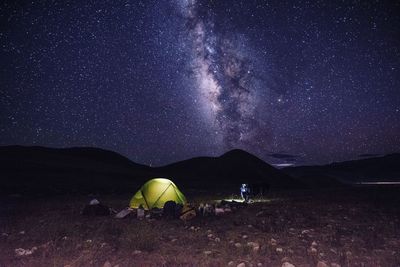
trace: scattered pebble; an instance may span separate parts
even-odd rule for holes
[[[243,235],[242,237],[243,239],[247,239],[249,237],[247,235]]]
[[[39,248],[48,249],[52,244],[52,242],[50,241],[48,242],[47,242],[39,246]]]
[[[204,254],[207,255],[211,255],[212,253],[212,251],[204,251]]]
[[[252,247],[253,251],[255,252],[259,251],[260,247],[260,245],[256,242],[249,242],[248,241],[247,246]]]
[[[112,267],[111,263],[108,261],[106,261],[103,265],[103,267]]]
[[[242,247],[241,243],[235,243],[235,247],[239,248]]]
[[[294,265],[289,262],[284,262],[282,265],[282,267],[296,267]]]
[[[313,241],[311,245],[312,247],[316,247],[317,246],[317,242],[315,241]]]
[[[143,253],[139,250],[134,250],[133,253],[133,255],[137,255]]]
[[[19,234],[24,235],[25,233],[25,231],[20,231]]]
[[[317,254],[317,249],[315,247],[311,247],[309,250],[309,253],[312,254]]]
[[[226,207],[225,209],[224,207],[224,212],[227,213],[232,212],[232,209],[228,207]]]
[[[217,237],[216,239],[215,237],[215,242],[220,242],[221,240],[221,239]]]
[[[265,213],[264,211],[260,211],[256,213],[256,217],[264,217]]]
[[[238,264],[237,267],[245,267],[246,266],[245,263],[242,262]]]
[[[228,266],[234,266],[234,262],[232,261],[231,260],[228,264]]]
[[[37,247],[32,247],[32,249],[27,249],[19,248],[15,249],[15,254],[18,256],[25,256],[32,255],[37,249]]]
[[[318,261],[317,266],[315,267],[329,267],[326,263],[322,261]]]
[[[283,252],[283,249],[279,247],[277,249],[276,247],[276,252],[281,253]]]
[[[272,246],[276,246],[277,245],[277,241],[273,238],[271,238],[270,243]]]
[[[333,262],[331,263],[331,267],[342,267],[338,264]]]

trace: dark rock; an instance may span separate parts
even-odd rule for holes
[[[110,208],[100,203],[99,204],[93,205],[86,205],[82,211],[82,215],[91,216],[107,216],[111,214],[110,209]]]

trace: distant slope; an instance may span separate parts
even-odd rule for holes
[[[170,174],[181,183],[185,184],[189,178],[190,183],[200,186],[212,186],[216,183],[220,185],[238,187],[242,183],[255,183],[259,184],[264,183],[276,188],[290,188],[302,186],[300,182],[270,165],[253,155],[242,150],[236,149],[226,153],[219,157],[199,157],[190,159],[175,163],[162,167],[156,169],[159,173]]]
[[[314,181],[311,183],[335,183],[341,181],[346,183],[367,182],[390,181],[400,181],[400,153],[392,154],[384,156],[365,159],[355,160],[319,166],[308,166],[292,167],[281,169],[286,173],[303,181]]]
[[[55,192],[74,191],[79,192],[83,191],[92,192],[107,190],[108,191],[118,191],[122,190],[126,187],[134,186],[136,181],[141,183],[147,179],[151,168],[147,166],[134,163],[117,153],[97,148],[48,148],[35,146],[31,147],[19,146],[5,146],[0,148],[0,191],[22,191]]]
[[[183,186],[187,189],[194,189],[201,188],[209,190],[234,189],[239,187],[241,183],[260,184],[265,184],[273,188],[297,188],[306,185],[310,187],[340,187],[347,183],[381,181],[400,181],[400,154],[393,154],[385,156],[337,163],[321,166],[314,166],[292,167],[278,170],[250,153],[237,149],[228,152],[219,157],[198,157],[155,168],[135,163],[117,153],[97,148],[53,148],[14,146],[0,147],[0,192],[38,192],[49,193],[90,192],[133,192],[144,182],[153,177],[167,177],[173,179],[179,186]]]
[[[127,158],[115,152],[98,148],[88,147],[57,148],[50,148],[38,146],[4,146],[0,148],[0,160],[5,161],[10,161],[21,160],[24,162],[35,162],[40,161],[41,164],[62,164],[63,160],[65,163],[76,162],[76,163],[84,161],[94,163],[94,162],[98,163],[102,162],[106,164],[133,167],[141,169],[149,169],[148,166],[135,163],[131,161]]]
[[[111,192],[118,191],[133,192],[144,182],[153,177],[170,177],[179,185],[183,185],[187,188],[210,188],[214,190],[220,190],[224,188],[238,188],[242,182],[251,183],[266,184],[275,188],[291,188],[300,186],[299,182],[256,157],[242,150],[233,150],[219,157],[199,157],[175,163],[167,166],[155,168],[135,163],[117,153],[97,148],[56,148],[13,146],[0,147],[0,192],[41,192],[45,193],[86,192]]]

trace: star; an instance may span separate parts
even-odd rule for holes
[[[113,150],[137,162],[156,166],[195,156],[216,156],[235,148],[241,148],[271,162],[270,153],[302,154],[301,161],[292,164],[320,164],[356,158],[361,153],[385,154],[400,151],[398,132],[400,128],[400,78],[400,52],[398,38],[399,21],[395,15],[399,5],[392,1],[367,3],[320,1],[316,3],[284,1],[277,3],[244,1],[175,0],[167,3],[163,1],[136,1],[119,5],[109,0],[71,4],[67,2],[32,2],[22,5],[9,0],[1,4],[0,13],[3,29],[0,34],[0,145],[39,145],[53,147],[90,146]]]

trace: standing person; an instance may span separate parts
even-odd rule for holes
[[[240,187],[241,195],[241,196],[244,201],[244,202],[248,202],[249,200],[250,194],[250,190],[247,184],[242,184],[241,189]]]

